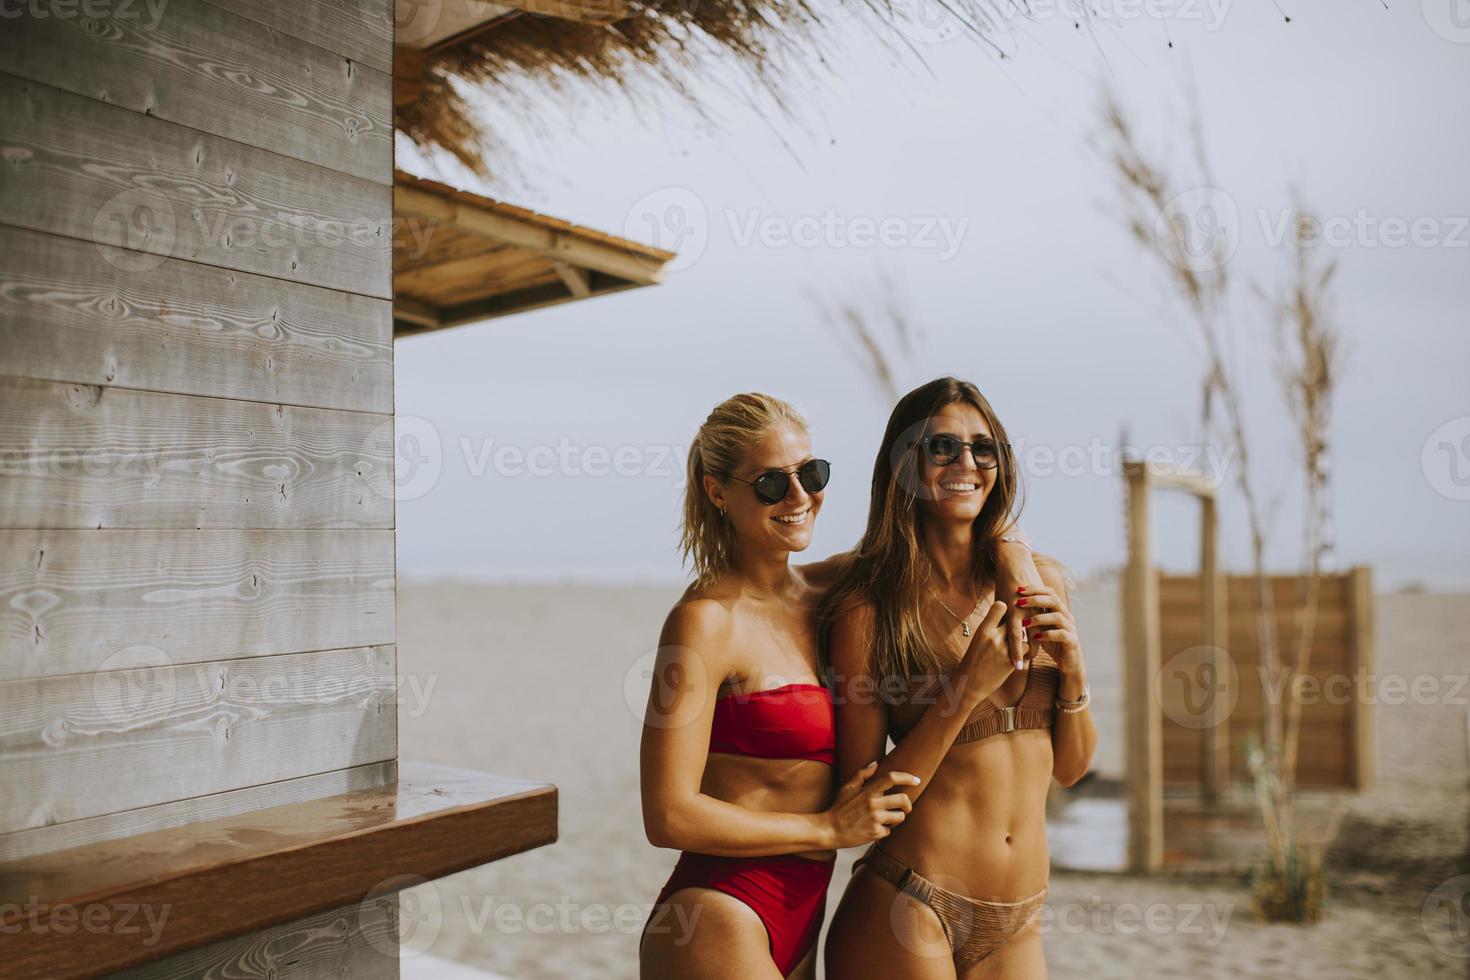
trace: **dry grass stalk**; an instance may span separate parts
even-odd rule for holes
[[[1274,599],[1264,567],[1266,524],[1264,509],[1253,484],[1242,402],[1224,351],[1225,334],[1233,327],[1228,303],[1230,282],[1224,241],[1217,236],[1209,242],[1211,255],[1195,256],[1190,227],[1178,220],[1159,221],[1179,194],[1191,188],[1216,188],[1204,142],[1197,103],[1193,108],[1190,136],[1198,172],[1192,182],[1175,182],[1148,160],[1115,94],[1109,89],[1104,94],[1104,116],[1109,158],[1123,193],[1130,233],[1146,251],[1161,258],[1164,272],[1187,307],[1204,346],[1205,364],[1202,391],[1207,430],[1213,423],[1213,405],[1223,405],[1228,438],[1236,453],[1235,483],[1247,506],[1253,570],[1258,592],[1258,631],[1264,682],[1279,675],[1280,666],[1276,640]],[[1265,727],[1266,748],[1273,756],[1279,754],[1282,742],[1280,705],[1268,693]]]
[[[1149,160],[1114,93],[1107,92],[1104,107],[1109,160],[1122,190],[1131,234],[1147,251],[1162,258],[1166,275],[1190,313],[1205,348],[1205,369],[1202,390],[1207,432],[1216,400],[1224,408],[1226,429],[1236,451],[1236,486],[1247,504],[1252,564],[1257,590],[1257,619],[1265,710],[1263,745],[1253,740],[1248,756],[1269,853],[1268,865],[1256,878],[1257,907],[1268,917],[1315,922],[1323,895],[1320,855],[1301,844],[1294,821],[1293,797],[1301,718],[1298,678],[1309,670],[1324,555],[1329,548],[1327,429],[1342,346],[1328,300],[1336,263],[1320,261],[1303,235],[1296,236],[1292,278],[1281,296],[1267,299],[1276,330],[1279,380],[1297,428],[1307,488],[1305,567],[1292,663],[1286,668],[1285,689],[1292,694],[1284,725],[1280,700],[1272,695],[1271,682],[1283,673],[1277,646],[1275,600],[1264,568],[1265,516],[1253,484],[1239,388],[1223,350],[1232,321],[1223,241],[1215,237],[1203,262],[1193,249],[1189,226],[1160,219],[1183,189],[1217,187],[1210,170],[1197,103],[1192,106],[1191,137],[1197,171],[1192,183],[1175,182]],[[1312,227],[1312,219],[1296,204],[1298,227]]]
[[[881,300],[863,305],[877,307],[882,312],[872,317],[850,299],[831,302],[823,301],[812,293],[808,294],[823,321],[834,333],[842,350],[850,354],[885,399],[885,411],[897,402],[909,385],[918,332],[908,315],[893,283],[886,275],[880,275]]]
[[[1323,567],[1332,547],[1327,436],[1334,393],[1344,354],[1343,338],[1333,315],[1330,291],[1338,267],[1335,259],[1321,260],[1308,236],[1319,222],[1296,201],[1295,212],[1294,261],[1292,278],[1279,295],[1272,297],[1262,293],[1273,322],[1279,382],[1294,422],[1305,476],[1306,508],[1304,524],[1304,579],[1294,641],[1293,674],[1300,677],[1309,673]],[[1301,701],[1294,684],[1288,705],[1282,766],[1284,784],[1294,786],[1301,721]]]

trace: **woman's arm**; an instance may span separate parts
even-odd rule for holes
[[[1033,646],[1046,643],[1058,665],[1060,674],[1058,699],[1075,701],[1081,697],[1086,685],[1086,674],[1075,622],[1070,611],[1068,590],[1060,563],[1043,555],[1037,562],[1045,584],[1042,590],[1027,592],[1025,605],[1018,608],[1033,635]],[[1097,735],[1091,712],[1088,707],[1076,712],[1055,711],[1053,729],[1053,775],[1062,786],[1072,786],[1088,771],[1096,747]]]
[[[1011,610],[1006,619],[1011,663],[1029,662],[1035,652],[1028,646],[1025,629],[1021,625],[1021,616],[1016,614],[1013,600],[1020,586],[1031,588],[1042,586],[1043,581],[1029,546],[1029,539],[1018,523],[1011,525],[1003,532],[1004,536],[1020,537],[1025,543],[997,540],[993,546],[996,598],[1011,605]]]
[[[701,793],[716,698],[729,669],[722,640],[729,632],[729,614],[715,602],[696,600],[679,604],[665,621],[644,723],[640,756],[642,805],[646,835],[653,845],[722,856],[762,856],[846,847],[875,838],[872,828],[901,822],[909,802],[899,794],[885,797],[856,777],[843,786],[838,802],[824,813],[759,812]]]
[[[839,763],[845,768],[882,756],[871,782],[878,786],[894,785],[916,802],[976,706],[1000,687],[1011,671],[1002,617],[1007,605],[996,601],[976,630],[963,661],[922,717],[890,754],[884,755],[889,713],[876,680],[870,676],[868,655],[874,636],[872,605],[864,603],[844,612],[834,623],[829,647],[836,676]],[[915,784],[901,788],[899,775],[917,775]]]

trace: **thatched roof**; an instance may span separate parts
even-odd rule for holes
[[[458,82],[494,89],[513,99],[527,80],[556,91],[584,82],[627,89],[650,83],[685,99],[693,99],[687,81],[720,61],[730,62],[778,99],[793,73],[824,65],[829,23],[860,18],[892,40],[894,49],[918,50],[896,25],[902,24],[908,4],[891,0],[496,0],[496,4],[477,3],[485,18],[474,27],[427,44],[399,46],[396,61],[396,119],[399,129],[422,148],[446,150],[482,177],[495,150],[483,125],[454,86]],[[947,9],[974,38],[986,38],[1000,31],[1003,15],[1024,15],[1027,0],[935,0],[935,9]],[[534,111],[545,112],[548,103],[539,99]]]

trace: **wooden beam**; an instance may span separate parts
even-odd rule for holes
[[[534,251],[551,259],[602,272],[641,284],[653,284],[663,281],[662,263],[649,258],[638,257],[614,246],[549,228],[530,220],[459,203],[419,189],[398,184],[394,193],[394,213],[448,224],[493,240]]]
[[[393,105],[395,109],[417,102],[421,96],[424,88],[424,73],[427,59],[424,51],[404,45],[395,45],[393,51]]]
[[[1351,569],[1347,576],[1349,582],[1348,607],[1351,617],[1352,677],[1374,677],[1375,666],[1373,593],[1371,566],[1361,565]],[[1353,788],[1362,792],[1370,789],[1375,779],[1374,698],[1354,697],[1351,706],[1352,747],[1350,777]]]
[[[629,10],[626,0],[495,0],[501,5],[511,7],[533,15],[551,17],[596,25],[604,25],[614,23],[627,17]]]
[[[441,312],[441,322],[438,328],[431,328],[405,320],[399,320],[395,325],[395,338],[400,339],[438,329],[450,328],[576,301],[563,284],[558,282],[497,295],[444,308]],[[641,287],[642,283],[631,283],[598,274],[589,276],[590,298]]]
[[[1219,660],[1227,655],[1228,629],[1225,583],[1219,564],[1217,504],[1213,495],[1201,499],[1201,552],[1200,569],[1202,644],[1211,648],[1210,660],[1214,673],[1214,689],[1210,696],[1209,721],[1202,731],[1202,796],[1207,803],[1217,803],[1229,795],[1230,754],[1229,749],[1229,720],[1226,709],[1230,702],[1230,692],[1224,687],[1231,681],[1231,674]]]
[[[578,299],[585,298],[591,295],[588,273],[584,270],[561,261],[552,261],[551,265],[558,275],[566,285],[573,297]]]
[[[1156,694],[1161,655],[1157,572],[1150,559],[1149,510],[1150,471],[1142,461],[1126,460],[1128,560],[1123,583],[1123,636],[1126,736],[1125,751],[1129,806],[1129,868],[1135,872],[1157,871],[1163,865],[1163,796],[1162,710]]]
[[[437,328],[442,325],[441,317],[438,308],[414,298],[406,296],[396,296],[394,300],[394,319],[402,320],[431,329]]]
[[[1216,494],[1216,489],[1205,474],[1196,472],[1175,470],[1153,464],[1147,464],[1151,487],[1162,489],[1177,489],[1189,492],[1203,498],[1212,499]]]
[[[574,300],[561,283],[552,283],[456,305],[443,310],[444,326],[453,326],[560,304]],[[628,283],[607,277],[597,276],[591,278],[591,296],[598,296],[637,287],[638,283]]]

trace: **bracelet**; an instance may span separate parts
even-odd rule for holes
[[[1086,708],[1090,701],[1090,685],[1084,683],[1084,693],[1079,699],[1071,700],[1056,698],[1054,702],[1056,709],[1064,713],[1076,713]]]
[[[1009,542],[1021,544],[1022,546],[1027,548],[1028,551],[1031,551],[1030,545],[1023,540],[1021,538],[1009,535],[1005,535],[998,538],[997,540],[1003,542]]]

